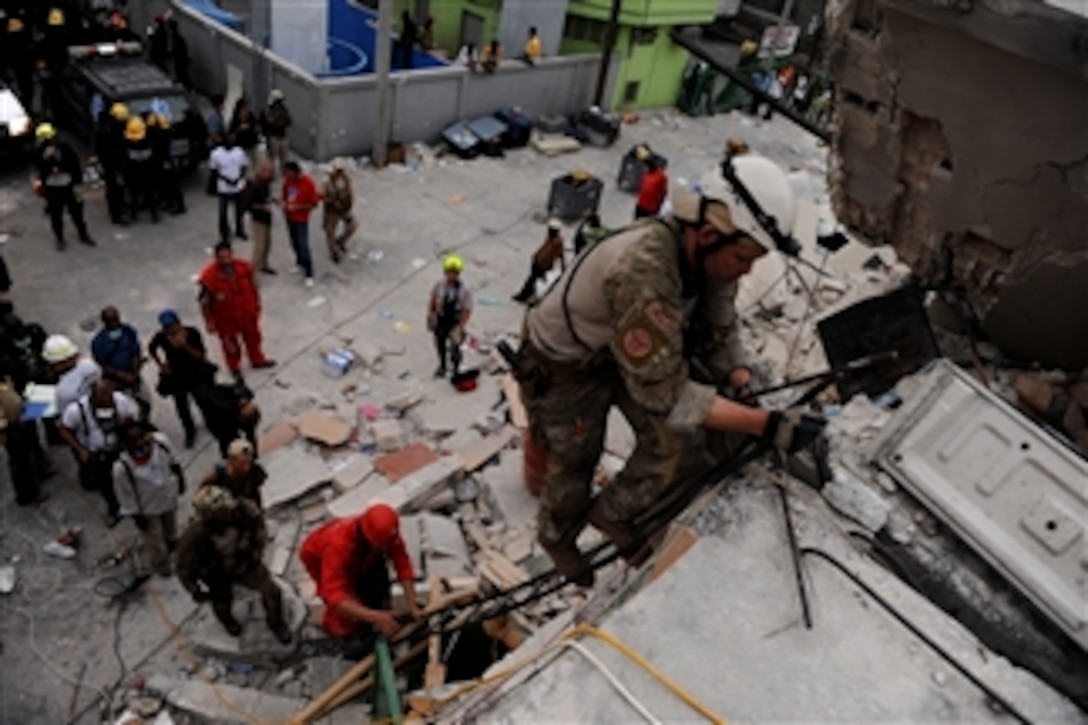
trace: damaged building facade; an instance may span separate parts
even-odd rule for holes
[[[871,243],[889,243],[927,284],[963,290],[985,331],[1007,354],[1072,370],[1088,365],[1088,309],[1079,301],[1088,273],[1088,51],[1088,6],[1077,0],[842,0],[828,4],[828,28],[837,104],[833,134],[830,185],[838,219]]]

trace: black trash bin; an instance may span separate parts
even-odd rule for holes
[[[553,179],[548,202],[548,212],[550,216],[556,217],[565,222],[573,222],[581,219],[591,212],[597,211],[603,189],[603,182],[595,177],[580,179],[570,174]]]
[[[617,179],[618,188],[622,191],[630,193],[637,193],[646,169],[644,163],[638,160],[638,150],[641,145],[635,145],[627,152],[621,160],[621,164]],[[654,157],[662,168],[666,168],[668,162],[666,158],[653,152]]]
[[[577,124],[586,137],[586,142],[595,147],[604,147],[611,146],[620,136],[621,120],[618,116],[604,112],[594,107],[579,114],[577,118]]]

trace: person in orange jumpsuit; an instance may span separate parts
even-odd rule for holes
[[[387,558],[391,561],[404,591],[410,619],[418,619],[421,615],[416,599],[413,568],[400,532],[398,515],[390,506],[376,502],[359,516],[333,521],[312,532],[304,541],[300,550],[300,558],[316,585],[318,594],[325,603],[323,626],[331,635],[345,638],[367,633],[371,627],[385,637],[393,637],[402,625],[402,618],[392,608]]]
[[[220,243],[215,246],[215,259],[204,267],[199,276],[201,308],[208,332],[219,336],[227,366],[239,378],[243,343],[252,366],[257,369],[272,367],[276,363],[265,356],[261,343],[260,322],[261,304],[253,267],[248,261],[233,256],[230,244]]]

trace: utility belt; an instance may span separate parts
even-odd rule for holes
[[[564,361],[553,359],[533,345],[525,331],[521,348],[515,352],[506,342],[500,342],[497,347],[500,353],[510,366],[514,377],[531,398],[542,397],[554,386],[589,380],[600,375],[607,370],[611,357],[606,347],[585,361]]]

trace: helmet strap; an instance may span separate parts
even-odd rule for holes
[[[781,231],[777,224],[777,220],[764,210],[738,176],[733,165],[732,157],[726,156],[721,163],[721,170],[723,178],[730,184],[734,193],[746,207],[759,225],[771,238],[780,252],[789,256],[797,257],[801,247],[797,240]]]

